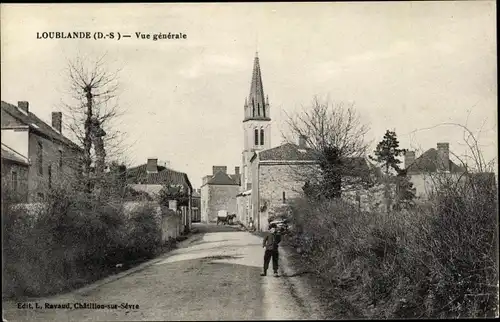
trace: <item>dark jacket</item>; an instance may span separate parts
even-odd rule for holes
[[[278,250],[278,247],[281,240],[281,235],[277,232],[272,233],[268,231],[264,237],[263,244],[263,248],[264,246],[266,250]]]

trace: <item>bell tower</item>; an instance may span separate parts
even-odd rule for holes
[[[244,146],[242,156],[242,175],[241,186],[243,191],[249,187],[248,183],[251,183],[250,163],[250,159],[253,155],[254,151],[269,149],[271,146],[270,137],[271,126],[270,109],[268,97],[264,95],[263,85],[259,60],[258,53],[255,54],[249,97],[245,99],[244,108],[244,117],[243,121],[244,137]]]

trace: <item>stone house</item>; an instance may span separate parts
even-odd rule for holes
[[[416,191],[416,197],[420,199],[427,199],[430,193],[435,186],[433,179],[432,180],[433,175],[438,174],[448,176],[453,179],[460,180],[463,176],[465,169],[463,166],[458,165],[451,160],[450,157],[449,143],[437,143],[436,149],[430,148],[417,158],[415,158],[415,151],[408,150],[405,154],[404,159],[404,166],[410,179]]]
[[[240,188],[240,167],[235,167],[235,174],[227,174],[227,166],[213,166],[212,173],[213,174],[204,176],[202,180],[201,193],[201,221],[205,223],[216,222],[217,218],[217,214],[219,210],[226,210],[230,214],[237,213],[236,198]]]
[[[240,210],[240,217],[243,222],[247,224],[248,220],[245,216],[249,216],[253,219],[256,228],[262,230],[267,229],[268,219],[276,215],[278,209],[286,205],[287,201],[298,197],[302,195],[305,182],[318,172],[317,159],[312,150],[305,145],[305,141],[301,139],[298,144],[288,143],[273,148],[260,151],[256,151],[251,159],[252,189],[248,193],[243,192],[238,197],[242,206]],[[252,210],[246,213],[245,208]]]
[[[162,188],[166,185],[179,188],[179,192],[187,194],[188,200],[187,205],[177,206],[178,200],[173,200],[169,202],[169,208],[182,212],[182,223],[187,229],[191,229],[192,207],[192,202],[193,188],[187,174],[170,169],[164,166],[158,165],[158,158],[148,158],[147,163],[127,169],[126,174],[126,181],[128,186],[133,189],[140,192],[145,192],[155,199],[157,199]]]
[[[242,193],[239,197],[243,206],[242,212],[244,216],[245,202],[250,202],[251,215],[257,228],[261,230],[267,229],[268,220],[284,214],[283,210],[287,208],[287,204],[293,199],[304,196],[303,188],[306,182],[313,182],[321,178],[321,171],[319,165],[317,152],[306,146],[306,138],[299,138],[298,144],[286,143],[277,147],[261,151],[257,151],[251,159],[252,179],[252,188],[246,197]],[[342,185],[343,196],[349,197],[350,190],[356,190],[358,183],[373,173],[373,165],[363,157],[353,157],[348,159],[343,170]],[[350,189],[351,185],[355,188]]]
[[[52,112],[52,124],[50,125],[41,120],[33,113],[29,111],[29,103],[25,101],[20,101],[17,106],[1,101],[1,132],[2,154],[2,180],[10,181],[9,185],[20,192],[23,200],[30,203],[42,200],[46,195],[48,189],[55,185],[71,185],[81,172],[80,162],[83,151],[80,147],[62,134],[62,112]]]

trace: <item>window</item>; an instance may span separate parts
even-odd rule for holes
[[[38,197],[40,201],[43,201],[44,197],[44,194],[40,192],[37,193],[37,197]]]
[[[262,129],[260,129],[260,145],[264,145],[264,130]]]
[[[63,151],[61,150],[59,150],[59,168],[62,168],[63,162]]]
[[[43,175],[43,147],[41,143],[39,141],[38,143],[37,159],[38,173],[39,175]]]
[[[258,129],[255,129],[254,132],[254,145],[257,145],[255,146],[259,145],[259,141],[258,143],[259,136]]]
[[[18,173],[16,171],[12,171],[12,188],[14,192],[17,192],[18,188]]]
[[[48,167],[48,186],[50,190],[52,187],[52,167],[50,164]]]
[[[284,203],[286,202],[286,195],[284,190],[282,193],[283,204]]]

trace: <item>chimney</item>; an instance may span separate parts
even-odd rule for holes
[[[411,164],[415,162],[415,151],[413,151],[407,150],[404,155],[404,165],[405,169],[409,169],[408,168]]]
[[[218,172],[220,172],[218,171],[225,173],[223,174],[227,174],[227,166],[213,166],[213,175],[214,175]]]
[[[22,110],[27,114],[28,114],[29,110],[29,102],[27,101],[18,101],[18,108]]]
[[[437,171],[444,172],[448,172],[450,171],[449,162],[449,143],[437,143]]]
[[[235,168],[235,174],[238,175],[240,174],[240,168],[241,167],[237,166]]]
[[[59,133],[62,133],[62,112],[52,112],[52,127],[56,129]]]
[[[300,135],[299,138],[299,148],[303,149],[307,147],[306,141],[307,139],[307,137],[303,135]]]
[[[158,159],[156,158],[148,158],[146,168],[147,173],[157,173],[158,171],[157,165]]]

